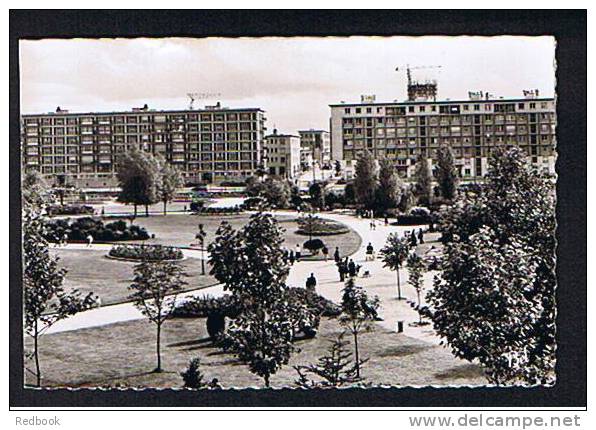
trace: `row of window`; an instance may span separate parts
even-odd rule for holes
[[[506,112],[513,112],[521,110],[549,109],[549,102],[519,102],[517,103],[468,103],[464,104],[420,105],[398,106],[384,106],[350,107],[344,108],[344,114],[361,114],[363,113],[370,114],[374,112],[378,114],[384,113],[388,115],[405,115],[408,113],[438,112],[442,114],[449,114],[470,111],[476,112],[483,111]]]
[[[101,124],[160,123],[164,123],[171,122],[175,123],[188,122],[214,122],[237,121],[254,121],[258,119],[256,112],[244,112],[242,113],[201,113],[166,115],[161,114],[141,115],[90,116],[54,117],[47,116],[41,117],[28,117],[23,119],[24,125],[56,125]]]
[[[41,139],[37,136],[26,136],[23,142],[27,145],[50,144],[60,145],[65,143],[70,144],[96,144],[127,143],[131,144],[136,143],[165,143],[206,142],[213,142],[226,143],[241,142],[245,143],[250,142],[256,144],[261,141],[257,137],[257,133],[245,132],[239,133],[208,133],[180,135],[121,135],[105,136],[97,135],[65,137],[54,137],[42,136]]]
[[[343,118],[343,123],[344,127],[353,125],[370,127],[397,126],[448,125],[469,125],[513,123],[520,123],[553,122],[556,116],[552,113],[542,113],[538,114],[476,115],[456,115],[440,117],[438,116],[405,117],[377,117]]]
[[[397,138],[377,139],[344,139],[343,144],[345,149],[349,149],[350,146],[357,145],[362,145],[365,141],[368,147],[387,146],[420,146],[446,144],[453,145],[484,145],[501,144],[506,142],[509,144],[523,143],[551,145],[555,143],[554,137],[545,133],[544,135],[539,135],[522,136],[498,136],[491,138],[482,139],[479,137],[474,138],[468,137],[459,138],[455,137],[446,137],[440,138],[436,137],[426,138],[417,138],[413,137],[402,139]]]

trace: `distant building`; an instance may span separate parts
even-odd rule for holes
[[[303,130],[299,131],[301,148],[301,160],[303,167],[310,167],[314,161],[316,162],[321,166],[329,163],[331,159],[331,150],[330,135],[328,131],[311,129],[309,130]]]
[[[284,134],[278,134],[275,128],[272,134],[265,136],[265,149],[267,170],[270,175],[291,179],[296,177],[300,173],[301,169],[300,163],[301,159],[300,136]]]
[[[187,185],[201,182],[218,183],[225,181],[238,181],[254,175],[263,162],[265,123],[264,111],[258,108],[234,109],[223,108],[219,104],[198,110],[173,110],[163,111],[149,110],[146,106],[129,111],[109,112],[72,113],[58,108],[54,113],[21,115],[21,139],[23,150],[23,165],[26,170],[37,170],[52,182],[56,182],[56,177],[78,187],[108,187],[116,185],[115,166],[119,155],[134,146],[155,154],[160,154],[169,162],[180,169]]]
[[[556,140],[555,132],[556,120],[555,100],[551,98],[532,97],[517,99],[490,99],[474,98],[470,100],[453,101],[447,100],[442,101],[426,100],[385,103],[331,104],[331,137],[332,159],[345,161],[348,171],[353,170],[353,162],[363,150],[368,149],[376,159],[386,157],[395,160],[396,167],[403,177],[413,176],[416,159],[420,156],[428,157],[433,167],[438,148],[445,145],[451,148],[462,179],[473,180],[486,174],[488,157],[492,151],[499,147],[517,145],[527,153],[529,165],[541,172],[554,173]]]

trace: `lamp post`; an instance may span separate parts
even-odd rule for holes
[[[201,267],[202,275],[205,275],[205,271],[204,250],[204,244],[206,236],[206,232],[204,231],[203,224],[199,224],[198,227],[198,232],[195,237],[199,240],[200,245],[201,249]]]

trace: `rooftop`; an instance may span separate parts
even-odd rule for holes
[[[218,113],[253,112],[257,111],[262,112],[266,112],[260,108],[233,108],[223,107],[219,108],[209,107],[205,107],[207,108],[188,110],[190,109],[178,110],[160,110],[140,108],[132,108],[131,110],[123,111],[91,112],[69,112],[71,111],[61,109],[54,112],[23,114],[20,117],[60,116],[64,116],[107,115],[147,114],[177,114],[200,113]]]
[[[463,104],[467,103],[471,104],[492,103],[512,103],[529,102],[552,101],[555,99],[553,98],[493,98],[491,99],[481,99],[475,100],[471,99],[463,100],[439,100],[435,101],[431,100],[425,101],[399,101],[377,102],[368,103],[364,102],[356,103],[338,103],[328,105],[332,107],[370,106],[383,106],[390,105],[394,106],[411,105],[443,104]]]

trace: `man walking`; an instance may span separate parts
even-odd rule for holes
[[[336,263],[339,263],[341,260],[340,252],[338,247],[336,247],[334,254],[334,258]]]
[[[307,291],[310,291],[315,292],[317,281],[314,275],[314,273],[311,273],[310,277],[306,279],[306,287]]]

